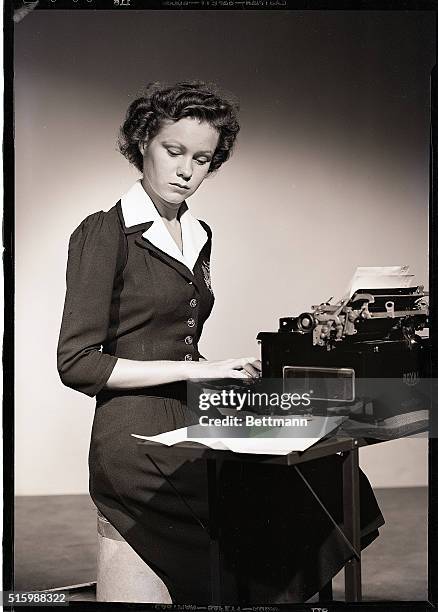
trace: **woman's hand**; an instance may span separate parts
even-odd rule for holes
[[[261,361],[253,357],[245,357],[245,358],[221,360],[219,361],[209,361],[207,360],[195,362],[187,362],[187,379],[212,379],[231,378],[250,379],[259,378],[261,371]]]
[[[260,377],[261,362],[253,357],[231,359],[219,361],[209,361],[205,360],[196,362],[176,361],[140,361],[118,358],[113,370],[106,384],[106,389],[121,389],[144,388],[151,386],[193,379],[220,379],[229,378],[254,379]]]

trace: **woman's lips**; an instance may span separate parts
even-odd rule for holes
[[[175,183],[171,183],[169,184],[181,190],[185,191],[189,189],[189,187],[188,186]]]

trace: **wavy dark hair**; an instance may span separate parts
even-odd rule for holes
[[[216,170],[230,157],[236,137],[240,128],[236,116],[239,107],[237,101],[226,96],[219,91],[216,85],[200,81],[188,81],[169,86],[156,82],[149,83],[146,87],[142,96],[133,101],[128,108],[125,120],[120,130],[118,145],[120,152],[141,172],[143,168],[143,157],[139,149],[139,143],[150,142],[160,130],[163,120],[177,121],[185,117],[189,117],[208,122],[212,126],[219,132],[219,139],[209,167],[210,173]]]

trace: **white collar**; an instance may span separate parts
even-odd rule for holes
[[[150,198],[144,189],[140,179],[121,197],[121,205],[125,226],[129,227],[147,222],[154,222],[142,235],[158,248],[182,263],[192,271],[197,260],[200,252],[208,239],[207,233],[199,221],[192,216],[186,206],[180,218],[183,248],[183,255],[165,225],[161,216]]]

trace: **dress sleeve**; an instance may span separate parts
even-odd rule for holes
[[[73,233],[70,237],[66,278],[67,288],[57,354],[58,371],[61,379],[64,384],[91,397],[96,395],[106,383],[117,361],[115,356],[102,352],[102,345],[106,340],[109,328],[111,303],[114,283],[120,258],[120,251],[124,236],[118,224],[107,213],[99,212],[86,218]]]

